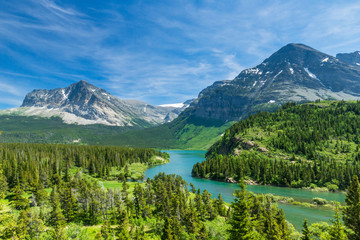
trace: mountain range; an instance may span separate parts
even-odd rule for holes
[[[336,100],[360,99],[360,67],[355,64],[359,52],[348,54],[341,54],[339,59],[302,44],[288,44],[273,54],[255,67],[244,70],[233,80],[218,81],[203,90],[188,110],[188,114],[194,115],[200,117],[218,119],[226,121],[233,120],[238,120],[250,114],[260,111],[270,111],[289,101],[300,102],[329,99]]]
[[[109,138],[103,138],[101,144],[129,145],[134,146],[166,148],[205,148],[218,139],[225,129],[234,122],[260,111],[274,111],[286,102],[296,102],[300,103],[318,100],[360,100],[360,52],[338,54],[334,57],[305,45],[291,43],[281,48],[255,67],[243,70],[239,75],[232,80],[218,81],[201,91],[196,99],[185,103],[180,106],[154,106],[134,100],[121,100],[83,80],[68,87],[51,90],[34,90],[26,96],[21,107],[13,109],[0,111],[0,114],[43,116],[59,116],[67,123],[90,124],[94,123],[125,127],[147,128],[141,130],[112,132],[113,136]]]
[[[64,88],[59,88],[51,90],[42,89],[33,91],[27,94],[20,108],[9,109],[6,113],[29,116],[40,116],[45,117],[60,116],[65,123],[71,124],[73,123],[85,125],[90,124],[102,124],[116,126],[126,126],[131,127],[135,126],[146,127],[152,126],[168,122],[176,118],[182,110],[189,106],[189,101],[179,106],[154,106],[140,101],[132,100],[122,100],[112,95],[105,90],[97,87],[83,80]]]

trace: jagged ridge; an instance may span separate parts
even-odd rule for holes
[[[193,103],[191,107],[191,114],[200,117],[224,120],[238,120],[250,114],[263,110],[271,111],[276,109],[281,105],[290,101],[301,102],[330,99],[359,99],[360,95],[360,69],[353,65],[349,64],[329,55],[302,44],[288,44],[273,54],[256,67],[244,70],[233,80],[218,81],[201,92],[198,97]]]

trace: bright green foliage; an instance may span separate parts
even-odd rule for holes
[[[218,198],[215,203],[215,207],[217,212],[220,216],[226,216],[225,208],[224,206],[224,202],[221,194],[219,192]]]
[[[311,236],[311,235],[308,224],[307,219],[305,219],[303,225],[301,240],[308,240],[312,239]]]
[[[334,217],[334,220],[331,220],[332,224],[329,229],[328,231],[330,236],[329,240],[347,240],[348,238],[345,231],[345,227],[342,222],[341,219],[339,208],[337,205]]]
[[[346,226],[354,232],[348,235],[349,239],[356,239],[356,240],[360,239],[360,187],[359,180],[357,176],[354,176],[352,181],[347,191],[345,202],[346,202],[346,206],[343,210],[343,219]]]
[[[115,235],[114,230],[112,229],[109,221],[105,221],[102,226],[101,229],[101,230],[97,236],[97,239],[101,239],[106,240],[114,239]]]
[[[15,237],[16,235],[17,226],[15,217],[10,212],[5,209],[5,204],[1,202],[0,203],[0,239],[11,239]]]
[[[118,225],[115,231],[116,231],[116,234],[120,240],[121,239],[126,240],[131,239],[129,231],[129,221],[127,212],[125,210],[119,209],[117,215],[117,223]]]
[[[10,200],[13,207],[18,210],[22,210],[28,208],[29,206],[29,201],[24,196],[23,198],[24,192],[20,187],[18,184],[16,187],[11,190],[12,193],[10,197]]]
[[[360,123],[360,101],[354,102],[340,102],[324,102],[299,105],[291,104],[285,104],[280,110],[273,113],[258,113],[236,123],[225,132],[223,137],[210,148],[206,155],[207,160],[194,165],[192,173],[193,176],[223,181],[229,178],[233,178],[238,181],[244,178],[248,177],[260,183],[296,187],[307,187],[312,186],[327,187],[330,191],[343,190],[349,186],[352,176],[360,174],[360,151],[359,147],[360,139],[359,127]]]
[[[176,234],[173,231],[173,223],[171,218],[166,218],[165,221],[163,232],[162,236],[161,237],[162,240],[174,240],[178,239]]]
[[[276,205],[272,203],[271,199],[263,195],[256,196],[246,190],[243,182],[240,183],[241,190],[235,191],[235,200],[232,204],[232,211],[230,221],[231,228],[228,230],[230,234],[230,239],[272,239],[276,240],[278,239],[285,240],[290,239],[291,232],[288,227],[283,210],[279,210]]]
[[[252,234],[254,227],[251,221],[250,215],[249,211],[250,211],[251,206],[249,206],[249,196],[247,191],[243,182],[241,182],[240,185],[241,190],[236,190],[234,194],[235,199],[231,206],[233,210],[231,219],[230,220],[231,229],[229,229],[230,237],[229,239],[232,240],[242,239],[247,240],[253,239]]]
[[[31,205],[25,197],[27,209],[16,215],[12,212],[4,212],[0,210],[0,236],[5,239],[9,238],[58,239],[74,239],[76,235],[80,239],[135,239],[139,240],[148,239],[224,239],[228,236],[226,230],[233,228],[223,216],[238,216],[234,208],[226,209],[221,194],[214,200],[208,191],[193,190],[197,194],[193,194],[187,189],[188,184],[179,176],[161,173],[142,183],[128,182],[124,175],[120,184],[117,180],[120,173],[128,163],[135,162],[147,163],[147,158],[150,162],[156,151],[150,150],[135,150],[107,147],[85,147],[57,145],[53,146],[46,145],[20,144],[0,144],[0,156],[6,156],[0,160],[7,171],[4,171],[8,184],[14,186],[13,194],[6,197],[15,200],[22,199],[25,189],[27,194],[31,193]],[[248,223],[251,229],[247,239],[287,239],[286,223],[282,212],[264,196],[256,196],[246,191],[245,197],[247,206]],[[116,180],[115,189],[107,189],[103,178]],[[45,188],[53,188],[48,198]],[[224,227],[213,227],[215,222],[221,223]],[[48,223],[44,231],[43,221]],[[45,232],[37,236],[36,232]],[[101,167],[98,162],[104,163]]]
[[[5,195],[6,192],[8,188],[7,180],[6,177],[3,173],[2,165],[0,165],[0,199],[2,199]]]
[[[49,225],[53,226],[58,230],[62,228],[65,224],[65,218],[63,214],[62,210],[60,206],[60,202],[57,186],[54,186],[50,196],[51,201],[50,205],[51,203],[52,210],[51,210],[48,222],[49,222]]]
[[[64,215],[67,221],[67,222],[71,222],[75,220],[78,212],[78,204],[73,192],[73,190],[70,184],[68,182],[65,187],[63,189],[61,199],[61,207],[63,210]]]
[[[45,191],[44,186],[42,182],[39,182],[35,188],[34,194],[36,203],[37,206],[41,206],[45,204],[48,199],[48,193]]]

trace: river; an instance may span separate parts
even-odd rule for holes
[[[233,194],[234,190],[239,189],[238,185],[234,184],[203,179],[195,178],[191,177],[191,171],[194,164],[205,160],[204,155],[206,151],[194,151],[177,150],[175,151],[167,151],[170,155],[170,163],[153,167],[146,171],[146,177],[153,178],[158,172],[164,172],[167,174],[176,174],[180,176],[189,183],[193,183],[196,188],[205,189],[211,193],[216,198],[220,192],[223,197],[224,201],[231,202],[233,198]],[[248,185],[247,189],[255,193],[262,194],[271,193],[275,195],[285,196],[294,198],[297,201],[305,201],[310,202],[312,198],[319,197],[330,201],[331,200],[342,202],[344,203],[345,195],[341,193],[333,193],[313,192],[305,190],[291,188],[257,185]],[[298,206],[283,204],[277,204],[284,210],[287,220],[293,224],[296,229],[300,231],[305,217],[311,223],[323,221],[329,222],[329,220],[334,214],[332,210],[321,208],[309,208]]]

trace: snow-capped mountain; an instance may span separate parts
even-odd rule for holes
[[[346,62],[302,44],[288,44],[273,54],[256,67],[250,68],[242,71],[235,79],[231,80],[218,81],[203,90],[189,108],[184,113],[200,117],[224,120],[237,120],[252,113],[262,110],[269,111],[276,109],[282,104],[291,101],[299,102],[312,101],[319,99],[337,99],[339,100],[360,99],[360,68],[352,64]]]
[[[2,110],[10,114],[31,115],[35,115],[44,117],[59,116],[67,123],[88,124],[102,124],[118,126],[133,126],[146,127],[163,123],[174,119],[186,106],[181,108],[173,107],[166,107],[154,106],[140,101],[132,100],[122,100],[112,95],[106,91],[84,81],[80,81],[65,88],[59,88],[51,90],[34,90],[27,94],[20,108],[16,108],[8,110]]]

